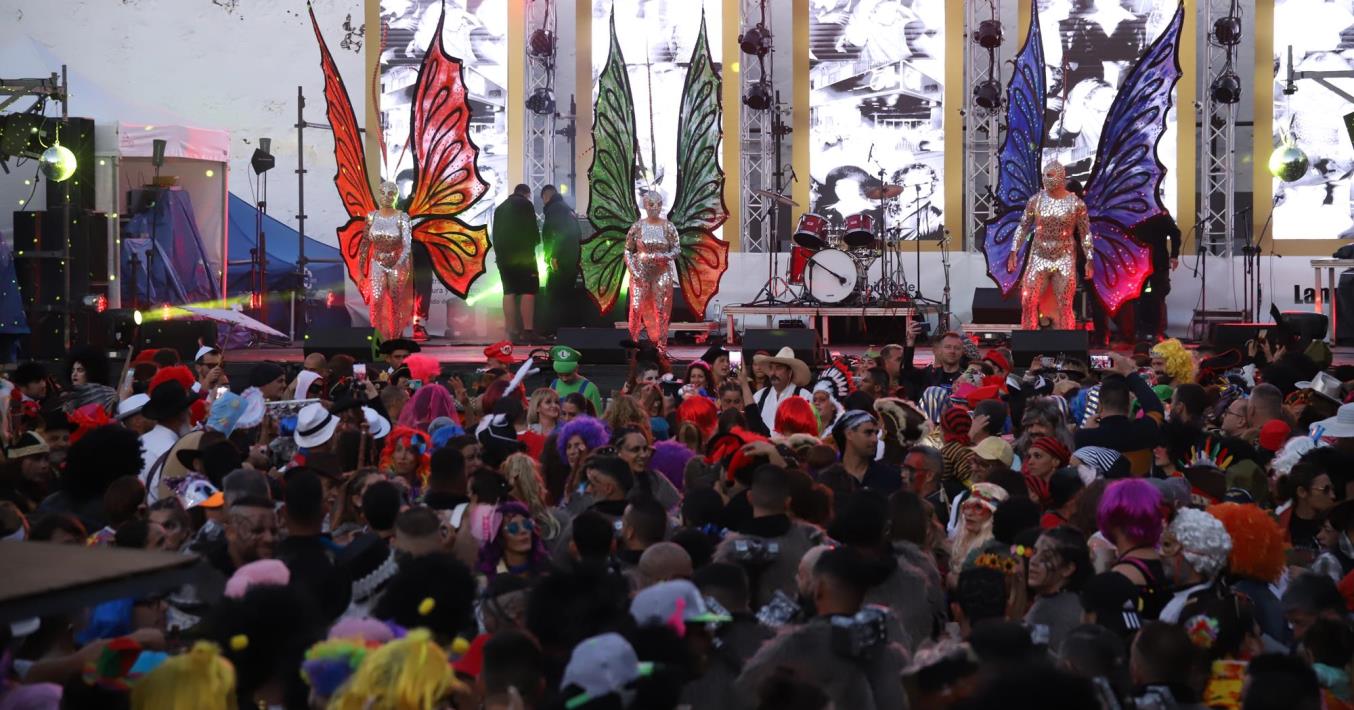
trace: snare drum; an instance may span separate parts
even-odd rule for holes
[[[813,254],[808,260],[804,277],[810,295],[821,303],[832,304],[842,303],[856,291],[859,271],[856,263],[848,253],[835,249],[824,249]]]
[[[810,258],[815,251],[798,245],[792,245],[791,250],[789,271],[787,280],[790,285],[799,285],[804,283],[804,274]]]
[[[814,213],[804,213],[800,218],[796,229],[792,237],[794,243],[812,251],[817,251],[826,247],[828,240],[829,220],[822,215]]]
[[[843,241],[849,248],[875,248],[877,241],[875,230],[875,219],[873,214],[864,212],[848,216],[845,221],[845,229]]]

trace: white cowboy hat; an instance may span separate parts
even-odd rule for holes
[[[775,356],[759,355],[755,356],[754,360],[756,364],[780,364],[790,367],[792,371],[793,384],[800,386],[806,386],[810,383],[811,377],[810,369],[806,363],[796,358],[793,349],[787,346],[780,349]]]
[[[1341,405],[1336,416],[1316,422],[1314,426],[1322,429],[1322,436],[1334,438],[1354,438],[1354,403]]]
[[[1341,393],[1342,383],[1335,377],[1325,372],[1318,372],[1313,380],[1296,382],[1295,386],[1300,389],[1310,389],[1314,393],[1322,396],[1338,404],[1342,402]]]

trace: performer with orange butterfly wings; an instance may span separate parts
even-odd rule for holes
[[[442,17],[418,73],[409,134],[414,154],[414,184],[407,215],[378,210],[367,171],[361,136],[349,96],[310,7],[310,16],[320,50],[328,118],[333,130],[337,170],[335,182],[350,220],[337,230],[339,246],[351,277],[371,311],[373,324],[384,339],[399,338],[413,316],[411,251],[415,241],[427,247],[435,276],[451,291],[464,299],[474,281],[483,273],[489,242],[485,226],[469,226],[457,217],[477,202],[489,186],[480,178],[476,165],[478,150],[469,135],[470,108],[462,75],[462,62],[446,53],[442,40]],[[381,207],[394,207],[385,182]]]

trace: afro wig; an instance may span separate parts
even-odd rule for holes
[[[471,572],[465,565],[450,554],[438,553],[416,557],[401,563],[398,571],[389,581],[372,613],[375,618],[408,628],[421,627],[429,629],[435,636],[450,641],[460,634],[473,631],[475,622],[473,611],[476,595],[476,584]]]
[[[1235,503],[1222,503],[1208,508],[1206,512],[1222,522],[1232,540],[1232,547],[1229,559],[1230,572],[1235,576],[1273,583],[1280,577],[1285,565],[1285,547],[1283,531],[1273,517],[1255,505]]]
[[[684,445],[675,441],[668,440],[655,442],[650,460],[650,467],[665,476],[679,491],[683,489],[685,466],[690,459],[695,457],[695,453]]]
[[[576,436],[580,438],[590,451],[607,445],[610,439],[611,434],[605,423],[593,417],[583,416],[578,416],[561,427],[556,436],[556,444],[560,458],[567,461],[567,446],[569,441]]]
[[[1196,367],[1193,357],[1178,339],[1172,338],[1160,342],[1152,348],[1151,353],[1153,357],[1161,357],[1166,361],[1165,368],[1166,373],[1172,380],[1174,384],[1193,382],[1195,377]]]

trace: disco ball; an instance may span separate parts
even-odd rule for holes
[[[1304,176],[1310,167],[1310,162],[1308,156],[1296,146],[1289,144],[1277,148],[1271,155],[1268,162],[1268,169],[1273,176],[1285,182],[1293,182]]]
[[[40,168],[43,175],[48,179],[55,182],[65,181],[75,173],[77,168],[77,160],[75,155],[67,148],[59,144],[55,144],[44,151],[40,157]]]

